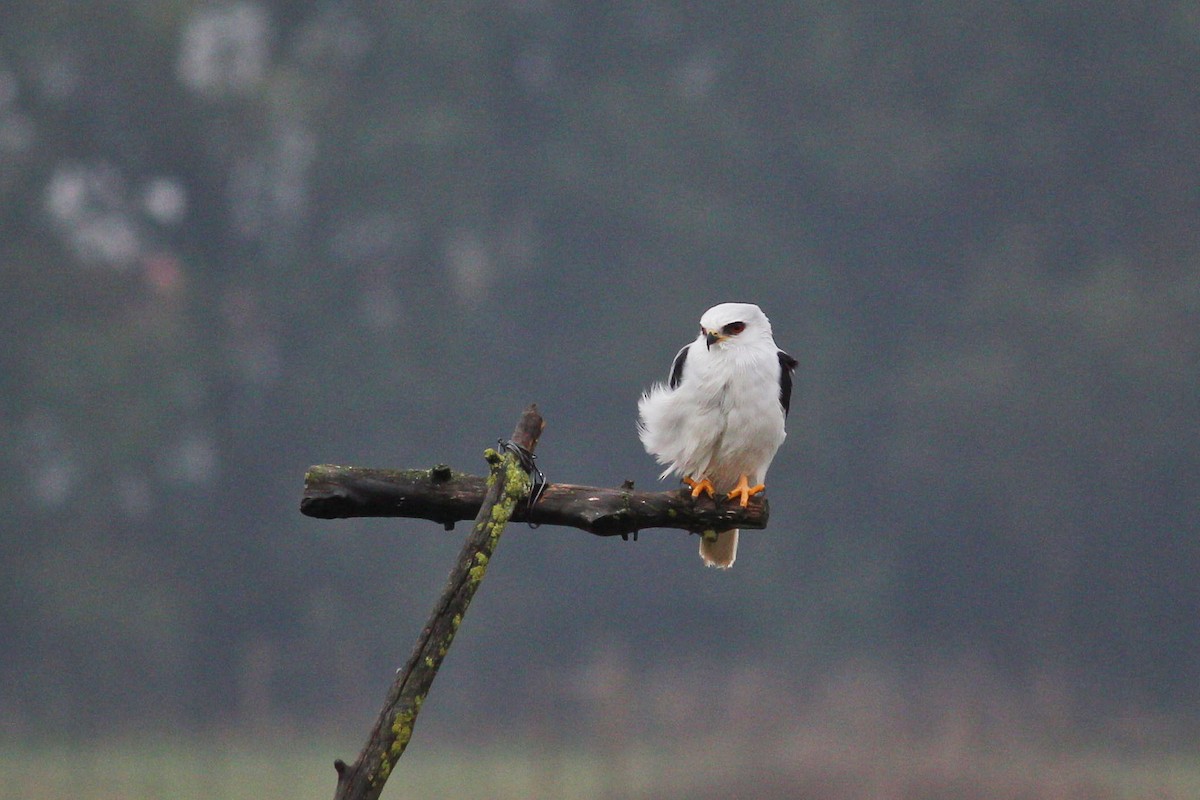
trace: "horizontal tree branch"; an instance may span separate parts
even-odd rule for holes
[[[687,490],[656,492],[635,491],[629,481],[619,489],[549,483],[530,514],[526,503],[519,503],[512,517],[513,521],[574,527],[599,536],[628,535],[647,528],[671,528],[698,532],[733,528],[763,529],[768,521],[768,506],[764,495],[755,495],[744,510],[736,503],[703,498],[693,499]],[[484,499],[488,478],[454,471],[442,464],[426,470],[397,470],[315,465],[306,472],[301,511],[308,516],[326,519],[361,517],[396,517],[419,518],[438,522],[450,529],[458,521],[474,519]]]

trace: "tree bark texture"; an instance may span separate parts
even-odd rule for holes
[[[704,498],[693,499],[686,489],[661,492],[634,491],[630,482],[618,489],[549,483],[531,511],[524,502],[513,509],[512,521],[575,527],[599,536],[627,535],[646,528],[672,528],[693,531],[764,528],[768,521],[768,506],[764,495],[754,495],[745,509],[735,503]],[[427,519],[452,528],[455,522],[474,518],[485,498],[488,478],[454,471],[443,465],[424,470],[396,470],[317,465],[308,469],[300,511],[309,516],[326,519],[360,517],[405,517]]]

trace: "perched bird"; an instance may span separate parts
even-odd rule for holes
[[[746,303],[723,303],[707,310],[701,317],[699,336],[676,355],[667,384],[655,384],[639,401],[639,436],[647,451],[667,467],[659,479],[676,472],[691,489],[693,498],[703,494],[739,502],[745,508],[751,496],[764,490],[766,473],[785,435],[784,423],[789,407],[796,360],[776,346],[768,319],[757,305]],[[701,540],[700,554],[706,566],[731,567],[736,557],[738,530],[720,531],[715,541]]]

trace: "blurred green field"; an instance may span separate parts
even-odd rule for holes
[[[982,800],[1070,798],[1074,800],[1190,800],[1200,796],[1200,755],[1026,750],[1012,744],[979,747],[949,740],[918,742],[872,737],[860,744],[835,731],[814,729],[751,745],[712,738],[678,746],[648,743],[567,751],[525,740],[494,748],[413,746],[383,793],[386,798],[468,797],[501,800],[612,798],[802,798],[844,800],[869,798]],[[16,800],[152,800],[228,800],[278,798],[325,800],[333,795],[332,758],[353,754],[353,745],[323,737],[270,739],[270,735],[233,734],[192,739],[147,735],[86,742],[71,747],[5,742],[0,757],[0,798]]]

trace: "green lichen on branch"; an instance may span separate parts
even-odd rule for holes
[[[380,763],[378,767],[372,774],[370,780],[372,786],[381,786],[387,780],[390,775],[393,765],[392,761],[390,760],[387,752],[380,752]]]
[[[490,447],[483,455],[491,466],[487,481],[489,490],[494,489],[498,480],[503,476],[502,491],[485,519],[480,519],[476,526],[476,532],[484,537],[479,550],[473,554],[468,571],[468,578],[474,585],[482,580],[486,573],[488,562],[498,543],[501,533],[510,520],[517,505],[527,494],[532,483],[516,455],[507,452],[502,456]]]
[[[378,768],[374,771],[372,783],[381,786],[388,778],[394,766],[405,750],[412,737],[413,725],[423,699],[422,694],[413,698],[412,708],[403,710],[394,717],[390,730],[392,741],[388,747],[380,752]]]
[[[452,573],[446,593],[426,628],[399,689],[391,724],[384,734],[384,741],[377,762],[367,775],[367,782],[373,790],[381,790],[411,739],[414,725],[425,695],[460,626],[467,608],[484,575],[504,528],[511,518],[513,510],[529,490],[530,482],[516,456],[510,453],[502,455],[490,448],[483,454],[490,467],[488,479],[489,494],[496,491],[497,484],[503,478],[491,509],[480,514],[463,552],[468,554],[457,576]],[[418,694],[410,694],[416,686]]]
[[[423,701],[451,644],[490,561],[503,530],[529,489],[530,482],[514,452],[500,453],[490,447],[485,454],[489,467],[487,487],[473,526],[442,594],[419,638],[406,667],[398,673],[373,733],[353,767],[336,761],[339,776],[336,800],[376,800],[409,742]],[[532,405],[524,414],[512,439],[531,452],[541,431],[542,419]],[[422,479],[428,484],[455,480],[456,476],[448,469],[438,464]]]
[[[411,739],[413,730],[413,724],[416,715],[415,710],[397,714],[391,727],[391,732],[395,738],[389,749],[389,753],[395,758],[399,758]],[[418,698],[414,698],[414,705],[418,710],[421,704],[419,695]]]

